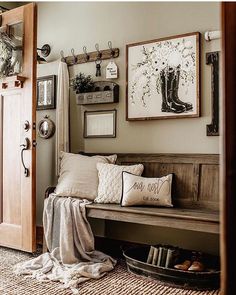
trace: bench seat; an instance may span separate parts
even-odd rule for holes
[[[195,209],[169,208],[139,207],[121,207],[120,205],[110,204],[97,204],[93,203],[86,206],[87,210],[87,216],[93,218],[97,218],[101,219],[119,221],[142,224],[148,225],[190,230],[211,233],[219,233],[219,211],[214,211]]]

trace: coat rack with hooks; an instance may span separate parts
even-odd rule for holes
[[[67,63],[68,66],[73,66],[73,65],[85,63],[90,62],[94,62],[100,60],[104,60],[113,58],[117,58],[119,55],[119,48],[114,48],[112,47],[112,43],[110,40],[108,43],[108,48],[110,49],[101,50],[99,49],[99,45],[100,44],[96,43],[95,46],[96,51],[91,52],[87,52],[87,50],[86,46],[83,46],[83,51],[84,53],[77,55],[75,55],[73,47],[71,50],[71,54],[73,55],[65,57],[63,51],[60,52],[62,61]]]

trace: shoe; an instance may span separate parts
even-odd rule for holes
[[[193,262],[189,268],[187,269],[190,271],[199,272],[203,271],[205,267],[204,266],[202,262],[198,261],[193,261]]]
[[[190,267],[192,263],[190,260],[185,260],[183,263],[175,265],[174,268],[185,271],[187,271]]]

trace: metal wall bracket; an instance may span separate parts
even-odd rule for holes
[[[211,52],[206,54],[206,63],[207,65],[211,65],[211,81],[212,111],[212,121],[210,125],[209,123],[206,127],[207,136],[219,136],[219,52]]]

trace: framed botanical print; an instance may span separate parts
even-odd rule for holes
[[[51,76],[46,76],[38,78],[37,81],[37,110],[55,109],[56,107],[56,76],[54,75],[49,75]]]
[[[200,79],[200,64],[199,60],[200,56],[200,33],[197,32],[165,38],[126,45],[127,70],[126,77],[126,120],[140,120],[161,119],[191,117],[200,117],[200,87],[199,83]]]

